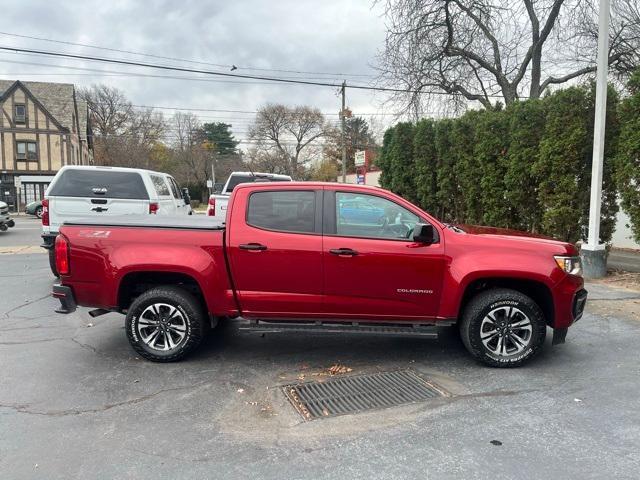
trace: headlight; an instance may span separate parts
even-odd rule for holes
[[[578,276],[582,276],[582,264],[581,260],[579,256],[554,256],[556,262],[559,267],[564,271],[569,274]]]

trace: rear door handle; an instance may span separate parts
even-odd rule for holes
[[[331,254],[342,256],[354,256],[358,255],[358,252],[352,249],[348,248],[340,248],[336,249],[331,249],[329,250]]]
[[[257,243],[251,243],[247,244],[241,244],[239,245],[239,249],[245,250],[256,251],[262,251],[267,250],[267,246]]]

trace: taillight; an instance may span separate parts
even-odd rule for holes
[[[149,214],[157,214],[157,213],[159,209],[159,204],[157,203],[150,203],[149,206]]]
[[[208,203],[209,207],[207,210],[207,215],[210,216],[215,216],[215,210],[216,202],[214,197],[210,197]]]
[[[59,275],[67,275],[70,273],[69,254],[69,245],[67,239],[63,235],[59,234],[56,238],[55,243],[55,252],[56,268]]]
[[[49,214],[49,200],[45,198],[45,199],[42,200],[42,216],[41,218],[43,227],[44,226],[48,226],[50,225]]]

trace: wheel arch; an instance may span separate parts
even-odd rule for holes
[[[127,310],[131,304],[138,296],[152,288],[164,285],[176,286],[185,290],[191,293],[198,299],[208,312],[209,310],[206,298],[202,287],[195,277],[184,272],[162,271],[143,271],[130,271],[122,277],[119,283],[117,300],[119,311]]]
[[[471,281],[466,286],[458,310],[458,318],[460,318],[470,300],[475,297],[478,293],[494,288],[504,288],[514,290],[528,296],[539,306],[543,313],[547,325],[553,327],[555,318],[555,312],[553,298],[551,291],[547,285],[540,281],[522,278],[506,277],[487,277],[477,278]]]

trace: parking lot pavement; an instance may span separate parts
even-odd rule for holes
[[[180,364],[153,364],[137,357],[126,342],[122,316],[111,314],[92,319],[83,308],[68,316],[53,313],[57,301],[48,296],[53,280],[42,254],[0,255],[0,282],[3,302],[0,307],[0,473],[6,479],[133,478],[311,478],[466,478],[579,478],[636,478],[640,467],[640,381],[640,323],[622,316],[600,315],[588,309],[584,318],[570,330],[567,345],[552,347],[549,340],[542,354],[524,368],[509,370],[489,369],[474,362],[465,352],[454,330],[446,329],[439,340],[401,339],[347,336],[267,335],[263,337],[240,333],[231,323],[214,332],[200,351]],[[352,374],[410,367],[449,390],[454,396],[401,407],[306,422],[291,408],[278,386],[297,381],[320,378],[336,362],[354,369]],[[606,286],[596,286],[596,302],[634,301],[634,293],[620,294]]]
[[[13,217],[16,225],[4,232],[0,232],[0,254],[11,252],[16,250],[29,251],[29,253],[46,253],[44,249],[37,248],[42,242],[40,236],[42,228],[40,220],[35,217],[22,215]]]

